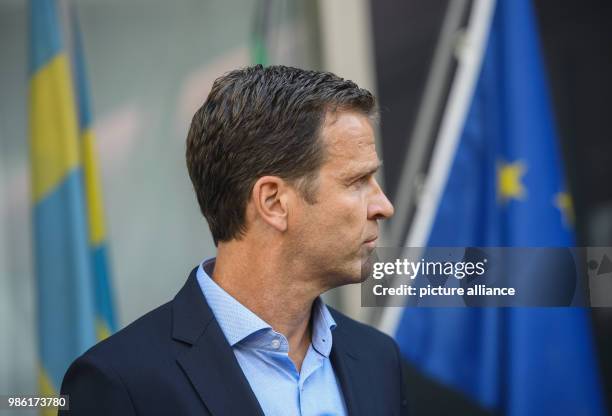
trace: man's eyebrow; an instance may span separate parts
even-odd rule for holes
[[[373,167],[369,169],[365,172],[365,175],[372,175],[374,174],[382,167],[383,163],[381,160],[378,160],[375,165],[371,166]]]
[[[356,173],[350,177],[350,180],[352,180],[367,176],[373,175],[382,167],[383,163],[379,160],[377,163],[370,168],[366,170],[365,169]]]
[[[368,174],[374,174],[379,171],[379,170],[383,165],[383,161],[381,160],[379,160],[375,166],[369,171],[368,170]]]

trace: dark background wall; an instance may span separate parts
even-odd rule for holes
[[[580,2],[569,0],[536,0],[535,5],[540,27],[540,34],[553,97],[553,102],[567,166],[568,182],[574,198],[578,246],[612,246],[612,134],[610,130],[612,85],[612,3],[601,0],[585,0]],[[593,322],[596,334],[600,363],[608,400],[608,409],[612,409],[612,311],[608,308],[592,309]]]

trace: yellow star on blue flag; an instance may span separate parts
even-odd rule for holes
[[[525,198],[526,194],[526,190],[523,182],[523,178],[527,169],[525,163],[522,161],[516,161],[512,163],[500,162],[497,168],[497,191],[500,199],[505,202],[514,199],[521,200]]]
[[[574,211],[573,201],[571,195],[567,192],[560,192],[555,195],[554,204],[561,212],[564,225],[568,227],[572,227],[574,223],[575,216]]]

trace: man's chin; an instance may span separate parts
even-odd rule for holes
[[[362,268],[358,273],[351,274],[350,276],[347,276],[346,281],[342,284],[344,285],[357,284],[363,283],[368,278],[368,274],[364,272]]]
[[[364,281],[372,274],[373,268],[374,263],[378,261],[378,257],[375,248],[370,249],[368,248],[365,253],[362,254],[360,272],[360,282]]]
[[[372,254],[361,257],[356,264],[352,267],[349,273],[346,273],[343,277],[341,285],[356,284],[362,283],[368,279],[371,275],[373,267],[373,265],[376,260],[376,256],[373,250],[369,250]]]
[[[349,285],[362,283],[368,275],[363,276],[362,272],[362,268],[358,264],[354,264],[349,268],[344,270],[340,273],[335,273],[335,277],[331,279],[331,287],[339,287]]]
[[[360,250],[360,252],[350,260],[345,263],[343,267],[339,268],[334,271],[330,271],[326,273],[327,277],[327,281],[330,285],[330,288],[353,284],[359,284],[364,282],[372,274],[373,264],[377,258],[375,252],[375,248],[371,250]]]

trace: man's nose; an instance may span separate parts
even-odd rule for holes
[[[368,219],[374,219],[374,220],[390,218],[394,213],[394,207],[385,194],[376,180],[374,180],[375,186],[375,191],[370,202],[368,206]]]

